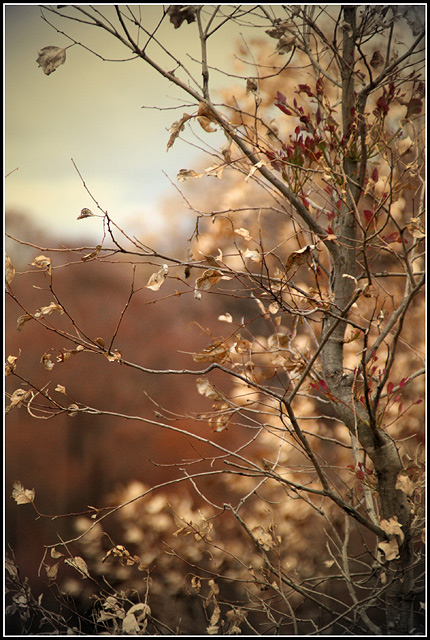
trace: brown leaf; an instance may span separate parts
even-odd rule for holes
[[[15,270],[11,260],[7,254],[5,254],[5,281],[6,285],[10,285],[13,279],[15,274]]]
[[[41,69],[42,68],[45,74],[49,75],[56,70],[56,68],[63,64],[66,59],[66,49],[53,46],[48,46],[41,49],[38,53],[38,57],[36,61]]]
[[[192,5],[170,5],[167,11],[168,16],[169,14],[170,22],[173,24],[175,29],[179,28],[183,23],[186,19],[188,25],[196,20],[195,11],[195,7]]]
[[[225,343],[221,340],[217,340],[211,345],[207,347],[198,353],[193,354],[193,360],[196,362],[216,362],[220,363],[226,360],[228,356],[230,351],[230,347]]]
[[[204,273],[200,277],[196,279],[195,286],[197,290],[208,290],[223,277],[223,273],[215,269],[209,269],[204,271]]]
[[[315,248],[315,245],[308,245],[303,248],[299,250],[292,252],[289,256],[286,263],[286,271],[288,272],[293,266],[296,267],[307,263],[307,259],[311,253],[311,250]]]
[[[376,50],[373,54],[371,59],[370,64],[372,68],[376,69],[382,65],[384,61],[384,59],[380,51]]]
[[[179,136],[180,132],[184,130],[184,126],[186,121],[193,117],[186,113],[184,113],[182,117],[179,121],[175,121],[169,129],[170,136],[168,141],[166,150],[168,150],[174,143],[177,137]]]

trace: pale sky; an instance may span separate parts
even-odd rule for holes
[[[76,45],[67,51],[67,61],[50,75],[45,75],[36,62],[39,50],[48,45],[65,46],[71,42],[43,21],[38,5],[4,4],[5,94],[5,174],[12,172],[5,181],[5,207],[27,213],[40,225],[46,225],[53,231],[59,228],[61,236],[66,230],[68,238],[82,237],[83,228],[98,241],[100,234],[100,221],[94,219],[76,220],[83,206],[95,209],[72,164],[73,158],[89,188],[100,204],[121,225],[127,226],[144,216],[152,227],[157,224],[157,202],[173,189],[164,172],[174,181],[179,169],[192,167],[200,156],[198,151],[179,141],[167,153],[168,128],[188,107],[167,111],[142,109],[143,105],[164,107],[184,104],[186,98],[140,60],[122,63],[102,61]],[[93,28],[57,20],[56,24],[66,32],[110,58],[128,56],[129,52],[103,33]],[[176,31],[167,19],[163,29],[173,50],[199,57],[199,45],[195,24],[184,24]],[[224,57],[233,53],[235,39],[226,37],[222,31],[221,39],[213,43],[218,56]],[[161,5],[143,5],[146,26],[155,25],[161,12]],[[196,67],[196,78],[200,80],[199,71]],[[101,11],[107,5],[97,5]]]

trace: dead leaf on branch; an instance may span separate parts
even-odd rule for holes
[[[145,286],[149,289],[156,291],[158,291],[163,284],[165,280],[168,273],[168,265],[165,264],[159,271],[153,273],[150,277],[147,284]]]
[[[183,132],[185,123],[189,120],[192,116],[186,113],[184,113],[182,117],[179,121],[174,122],[169,129],[170,136],[167,145],[166,152],[172,146],[179,135],[182,130]]]
[[[66,57],[66,48],[62,48],[55,46],[47,46],[38,51],[38,57],[36,61],[39,67],[43,70],[46,75],[49,75],[55,71],[57,67],[65,63]]]
[[[200,102],[197,117],[197,119],[202,128],[207,132],[215,132],[217,129],[212,126],[214,124],[218,124],[218,122],[214,115],[207,105],[203,102]]]
[[[40,361],[44,368],[49,371],[53,369],[55,365],[55,364],[51,359],[52,356],[51,353],[44,353],[41,358]]]
[[[213,344],[207,347],[201,351],[192,355],[195,362],[215,362],[220,363],[224,362],[227,358],[230,352],[230,346],[221,340],[216,340]]]
[[[19,356],[15,356],[9,355],[6,360],[5,365],[5,377],[12,374],[15,371],[16,367],[16,361],[18,360]]]
[[[51,275],[51,260],[50,258],[43,255],[40,255],[35,258],[31,264],[31,266],[35,266],[41,269],[45,267],[50,275]]]
[[[219,271],[215,269],[207,269],[200,277],[196,279],[195,284],[195,298],[200,299],[201,295],[200,290],[208,290],[222,279],[230,280],[231,278],[229,276],[225,276]]]
[[[194,5],[170,5],[167,11],[168,16],[169,14],[170,21],[173,25],[175,29],[179,28],[183,23],[186,19],[188,25],[196,20],[195,9]]]
[[[210,399],[217,400],[222,400],[222,397],[215,387],[208,379],[202,378],[198,378],[196,381],[197,390],[199,394],[204,396]]]
[[[29,490],[25,489],[20,481],[17,481],[13,483],[12,499],[13,498],[19,506],[21,504],[26,504],[33,503],[35,498],[35,489]]]
[[[31,391],[26,391],[22,389],[16,389],[12,394],[10,398],[10,403],[5,409],[5,413],[8,414],[12,408],[21,408],[22,404],[31,396]]]
[[[15,270],[12,262],[10,258],[6,253],[5,256],[5,281],[6,285],[10,285],[15,275]]]
[[[292,252],[289,256],[286,263],[286,271],[288,272],[293,266],[296,267],[306,264],[309,256],[311,255],[311,250],[315,249],[315,245],[308,245],[303,248],[299,250]]]
[[[95,214],[89,209],[87,208],[83,208],[80,213],[80,214],[77,219],[79,220],[82,219],[90,217],[94,217]]]
[[[64,562],[73,568],[80,573],[83,577],[90,578],[90,576],[86,562],[81,557],[77,556],[78,557],[67,558]]]

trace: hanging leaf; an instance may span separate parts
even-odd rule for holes
[[[35,498],[35,489],[30,490],[26,490],[20,481],[17,481],[13,483],[12,499],[13,498],[19,506],[21,504],[26,504],[33,503]]]
[[[56,46],[47,46],[38,51],[38,57],[36,61],[41,69],[42,68],[45,74],[49,75],[55,71],[57,67],[65,63],[66,57],[66,48],[60,48]]]
[[[5,254],[5,281],[6,285],[10,285],[15,275],[15,270],[11,260],[7,254]]]
[[[92,217],[95,215],[91,210],[87,208],[83,208],[80,213],[80,214],[77,219],[82,219],[90,217]]]
[[[147,284],[146,288],[156,291],[158,291],[164,282],[166,278],[168,271],[168,265],[164,265],[160,270],[156,272],[151,275]]]
[[[175,29],[179,28],[183,23],[186,19],[188,25],[196,20],[196,14],[195,16],[196,8],[192,5],[170,5],[167,11],[168,16],[169,14],[170,21],[173,25]]]
[[[43,255],[40,255],[35,258],[31,264],[31,266],[35,266],[41,269],[46,268],[49,274],[51,275],[51,258],[47,257]]]
[[[173,145],[177,137],[179,136],[180,132],[184,130],[184,126],[186,121],[193,117],[186,113],[184,113],[182,117],[179,121],[174,122],[169,129],[170,136],[167,145],[166,152]]]

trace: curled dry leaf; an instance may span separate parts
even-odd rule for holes
[[[186,19],[188,25],[196,20],[196,10],[195,6],[191,5],[170,5],[167,11],[168,16],[169,14],[170,21],[173,25],[175,29],[179,28],[183,23]]]
[[[258,263],[262,263],[263,258],[262,254],[259,251],[255,250],[246,249],[246,250],[243,254],[243,258],[245,259],[249,259],[254,262]]]
[[[5,376],[11,375],[15,370],[16,368],[16,362],[19,356],[15,356],[9,355],[6,360],[5,365]]]
[[[50,258],[43,255],[40,255],[35,258],[31,264],[31,266],[35,266],[42,269],[42,268],[46,268],[49,274],[51,274],[51,260]]]
[[[239,228],[234,230],[234,233],[241,236],[246,240],[248,241],[252,239],[252,238],[248,230],[244,228]]]
[[[389,536],[398,536],[402,543],[404,539],[404,534],[402,530],[402,525],[398,521],[397,517],[393,515],[389,520],[383,519],[380,522],[380,526],[385,532]]]
[[[65,63],[66,57],[66,49],[55,46],[47,46],[38,51],[38,57],[36,61],[41,69],[42,68],[45,74],[49,75],[55,71],[57,67]]]
[[[21,408],[22,404],[31,396],[31,391],[26,391],[22,389],[16,389],[12,394],[10,398],[10,403],[5,409],[6,415],[11,409],[15,408]]]
[[[35,498],[35,489],[29,490],[25,490],[20,480],[13,483],[12,499],[13,498],[19,506],[21,504],[26,504],[33,503]]]
[[[217,340],[211,345],[207,347],[198,353],[193,354],[193,360],[196,362],[215,362],[219,363],[224,362],[227,358],[230,352],[230,346],[221,340]]]
[[[211,399],[216,400],[220,400],[221,396],[214,386],[208,379],[204,378],[198,378],[196,381],[196,386],[199,394]]]
[[[17,325],[16,329],[19,331],[21,331],[24,324],[30,320],[34,317],[28,314],[24,314],[20,316],[19,316],[17,320]]]
[[[57,311],[61,314],[65,313],[64,312],[63,308],[59,305],[57,303],[51,302],[50,305],[39,308],[34,314],[33,318],[39,318],[42,316],[50,315],[53,311]]]
[[[14,267],[10,258],[6,253],[5,256],[5,281],[6,285],[10,285],[15,275],[15,271]]]
[[[186,113],[184,113],[181,119],[173,123],[169,129],[170,136],[167,145],[166,152],[172,146],[179,135],[184,129],[185,122],[191,118],[192,116]]]
[[[296,267],[307,263],[307,260],[311,253],[311,250],[315,249],[315,245],[308,245],[297,251],[292,252],[289,256],[286,263],[286,271],[289,271],[293,266]]]
[[[44,368],[49,371],[53,369],[55,365],[55,363],[51,361],[51,357],[52,357],[51,353],[44,353],[41,358],[40,361]]]
[[[88,261],[96,257],[100,251],[102,247],[102,245],[100,244],[98,245],[97,245],[94,251],[82,257],[81,260],[84,262]]]
[[[219,281],[223,276],[222,272],[215,269],[209,269],[204,271],[204,273],[200,277],[195,280],[195,286],[196,290],[208,290],[214,285],[219,282]]]
[[[168,265],[164,265],[160,270],[156,272],[151,275],[147,284],[146,283],[146,288],[156,291],[160,289],[165,280],[168,273]]]
[[[74,557],[65,559],[65,563],[67,564],[76,570],[84,577],[91,577],[89,573],[87,565],[85,561],[81,557],[77,556],[78,557]]]
[[[77,219],[82,219],[90,217],[92,217],[95,215],[91,210],[87,208],[83,208],[80,213],[80,214]]]

